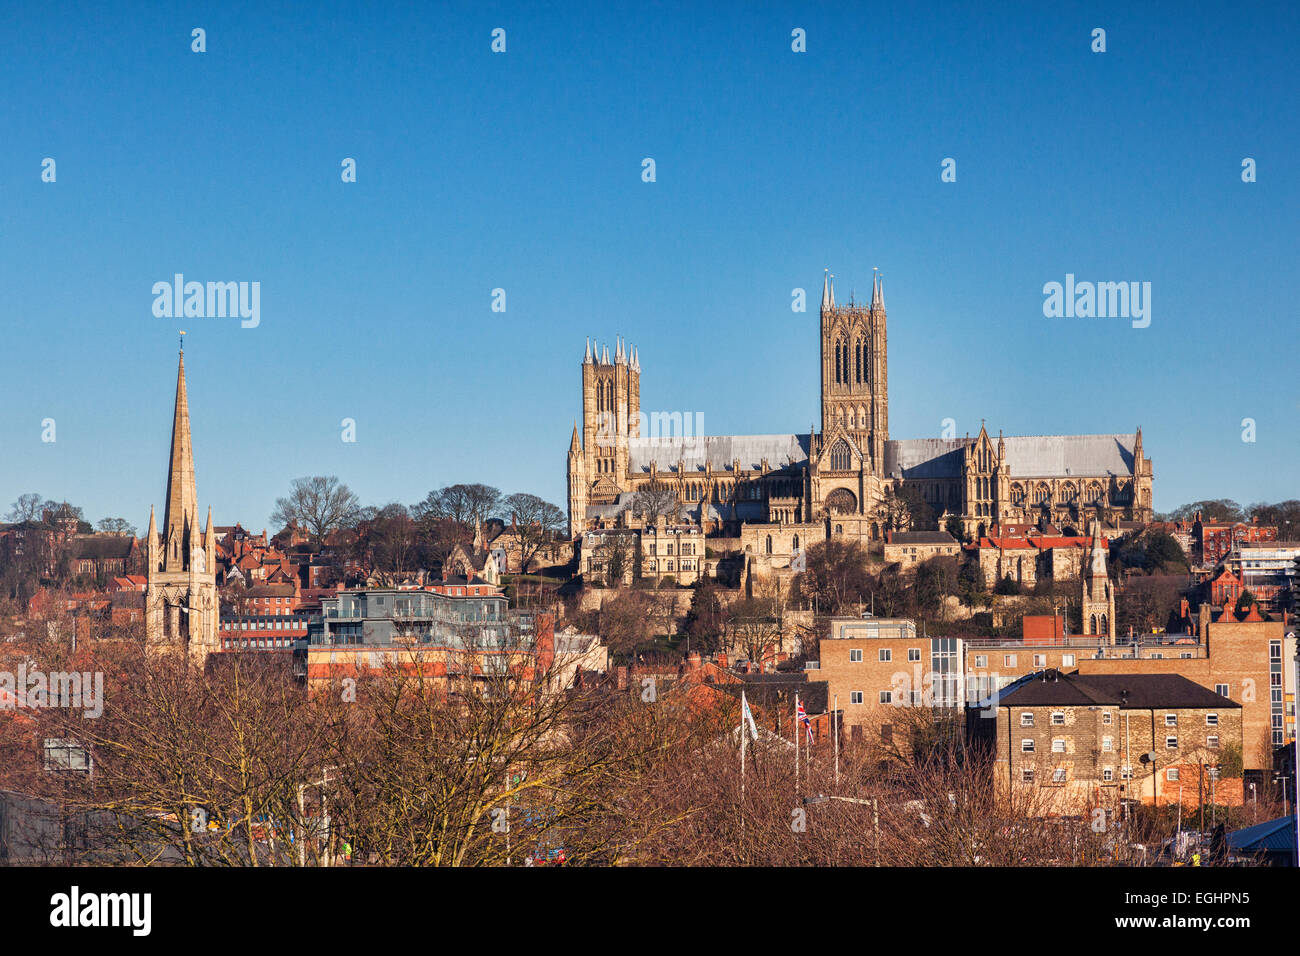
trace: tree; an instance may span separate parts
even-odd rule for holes
[[[958,573],[958,589],[963,601],[969,607],[973,607],[980,602],[977,597],[987,593],[987,585],[985,573],[978,560],[973,558],[962,565]]]
[[[945,531],[960,542],[966,543],[970,540],[968,535],[965,532],[960,517],[954,514],[950,514],[945,521]]]
[[[288,497],[278,498],[271,519],[272,524],[283,526],[295,523],[304,527],[312,537],[318,549],[328,536],[353,521],[359,509],[359,501],[355,494],[335,476],[314,476],[294,479]]]
[[[695,649],[705,653],[713,653],[721,648],[723,637],[727,630],[729,612],[722,605],[722,590],[711,580],[704,580],[695,590],[683,627],[684,632]]]
[[[499,516],[501,493],[494,487],[476,483],[451,485],[429,492],[425,499],[413,508],[417,518],[448,519],[471,530],[476,523],[483,524],[491,518]]]
[[[638,489],[633,496],[632,509],[633,513],[643,518],[647,524],[652,524],[661,516],[672,516],[676,511],[678,503],[676,491],[668,486],[654,482]]]
[[[98,532],[106,534],[135,537],[135,527],[123,518],[104,518],[98,524]]]
[[[1012,596],[1021,594],[1021,585],[1009,575],[999,579],[996,584],[994,589],[994,593],[1000,595]]]
[[[1249,517],[1263,525],[1277,527],[1279,540],[1289,541],[1300,539],[1300,500],[1290,499],[1275,504],[1259,503],[1251,505],[1247,510]]]
[[[1116,634],[1127,634],[1130,628],[1136,634],[1151,633],[1158,628],[1165,627],[1172,613],[1178,608],[1186,579],[1180,575],[1135,575],[1129,578],[1116,594]]]
[[[806,550],[806,569],[796,577],[799,594],[805,599],[814,602],[821,613],[839,614],[859,604],[870,593],[873,583],[866,566],[867,555],[858,541],[833,538],[826,541],[813,543]]]
[[[777,651],[784,649],[784,636],[782,632],[781,619],[773,598],[744,598],[734,603],[729,616],[729,644],[737,649],[750,661],[757,664],[772,659]]]
[[[1183,505],[1168,514],[1169,520],[1191,520],[1199,511],[1204,521],[1211,522],[1231,523],[1243,520],[1243,509],[1237,502],[1230,499],[1209,499]]]
[[[370,514],[358,524],[355,551],[375,573],[383,586],[395,586],[425,564],[429,555],[418,526],[404,506],[398,503],[391,503],[379,509],[366,509]]]
[[[937,616],[942,612],[944,599],[958,592],[958,561],[953,557],[938,556],[921,563],[916,569],[914,586],[916,602],[921,611],[929,616]]]
[[[893,531],[903,531],[909,527],[912,518],[909,500],[900,492],[896,492],[894,488],[890,487],[885,490],[883,498],[875,507],[872,513],[874,518],[880,523],[882,530]]]
[[[43,499],[41,495],[34,493],[20,495],[13,504],[7,516],[9,522],[19,523],[29,521],[40,521],[42,517],[42,511]]]
[[[533,559],[544,546],[553,541],[557,532],[564,524],[565,514],[559,507],[535,495],[524,493],[515,493],[503,501],[503,511],[511,515],[513,532],[519,542],[521,570],[526,574]]]
[[[631,535],[615,530],[604,535],[604,541],[597,545],[596,554],[598,561],[603,565],[605,584],[609,587],[620,587],[630,571],[634,571],[635,559],[633,552]]]

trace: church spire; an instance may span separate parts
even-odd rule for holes
[[[578,429],[575,420],[571,439],[570,452],[570,456],[580,456],[581,452],[581,444]]]
[[[833,277],[826,268],[824,278],[824,283],[821,310],[825,312],[833,311],[835,307],[833,289]]]
[[[586,343],[586,350],[583,364],[592,364],[592,358],[591,341],[588,336]]]
[[[883,277],[877,269],[873,269],[873,290],[871,306],[871,310],[884,310],[883,293]]]
[[[1102,545],[1100,533],[1100,521],[1094,518],[1092,540],[1090,546],[1090,576],[1107,577],[1106,550]]]
[[[172,436],[163,526],[166,569],[181,570],[189,566],[190,549],[197,539],[197,501],[183,352],[183,348],[179,356]]]

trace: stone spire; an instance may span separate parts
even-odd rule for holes
[[[624,347],[623,341],[621,337],[616,339],[616,348],[615,363],[619,365],[624,365],[627,361],[627,356]]]
[[[635,371],[640,372],[639,357],[639,350],[634,347],[632,354],[631,368]]]
[[[883,277],[879,274],[878,270],[873,270],[873,290],[871,306],[871,310],[884,310],[883,293]]]
[[[575,420],[571,439],[570,452],[571,456],[579,456],[581,453],[581,444],[578,430]]]
[[[833,278],[827,269],[825,271],[823,293],[821,307],[822,312],[832,311],[835,307],[833,289]]]
[[[167,489],[163,526],[164,571],[188,570],[191,550],[197,543],[198,525],[196,489],[183,354],[182,348],[179,359]]]
[[[591,341],[588,336],[586,343],[586,350],[583,364],[592,364],[592,358]]]
[[[608,347],[607,343],[603,348],[603,353],[602,357],[601,364],[606,365],[610,364]]]
[[[1092,538],[1090,549],[1090,565],[1089,570],[1090,576],[1099,576],[1103,578],[1107,578],[1106,549],[1101,545],[1100,522],[1094,518]]]

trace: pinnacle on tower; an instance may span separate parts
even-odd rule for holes
[[[586,343],[586,349],[583,364],[592,364],[592,358],[591,341],[588,336]]]
[[[828,269],[825,271],[823,293],[821,307],[823,312],[833,311],[835,307],[833,288],[833,278]]]
[[[883,276],[879,274],[878,270],[873,270],[873,292],[871,306],[872,310],[884,310],[883,293]]]
[[[601,364],[606,365],[610,364],[608,347],[607,343],[603,348],[603,352],[602,357]]]

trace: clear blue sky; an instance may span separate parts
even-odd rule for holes
[[[1211,495],[1248,502],[1299,496],[1296,263],[1300,262],[1296,6],[1071,4],[990,5],[813,3],[461,4],[309,4],[266,11],[261,3],[137,5],[8,3],[0,13],[0,282],[3,322],[0,511],[24,491],[73,500],[94,520],[121,515],[142,529],[164,486],[178,328],[185,328],[199,500],[225,522],[260,528],[293,477],[337,473],[368,503],[413,502],[437,485],[476,480],[565,502],[565,450],[577,414],[584,337],[624,335],[641,348],[643,408],[701,413],[713,434],[805,431],[818,414],[817,298],[824,267],[837,273],[839,298],[868,296],[873,265],[887,277],[892,438],[936,436],[945,417],[974,433],[982,418],[1009,434],[1128,432],[1141,423],[1154,468],[1157,510]],[[156,319],[151,286],[179,271],[191,279],[260,281],[261,326],[244,330],[236,319]],[[1044,318],[1042,285],[1065,277],[1152,282],[1152,321]],[[792,288],[809,290],[810,311],[791,312]],[[507,29],[507,54],[490,53],[490,31]],[[191,28],[207,29],[207,53],[191,53]],[[340,182],[342,158],[358,160],[358,182]],[[1242,157],[1258,161],[1258,183],[1241,182]],[[939,182],[944,157],[957,159],[957,183]],[[1107,29],[1107,53],[1090,52],[1090,31]],[[40,182],[42,158],[57,160],[57,183]],[[340,441],[342,418],[357,420],[356,444]],[[641,182],[642,158],[657,160],[657,183]],[[493,288],[507,289],[507,312],[490,311]],[[793,28],[807,30],[807,53],[791,52]],[[57,442],[41,443],[42,419],[56,419]],[[1257,442],[1241,441],[1243,417],[1256,420]]]

